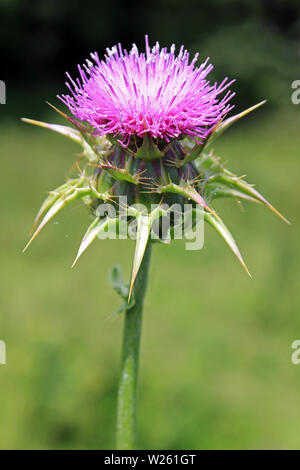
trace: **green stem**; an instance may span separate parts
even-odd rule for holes
[[[134,288],[135,304],[131,309],[126,311],[125,318],[120,379],[118,395],[117,428],[117,450],[132,450],[135,448],[136,414],[136,396],[138,372],[139,354],[143,305],[147,284],[151,253],[151,243],[148,243],[135,283]]]

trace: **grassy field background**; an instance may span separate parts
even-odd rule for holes
[[[221,201],[214,205],[235,236],[253,277],[249,279],[222,240],[208,227],[205,232],[205,247],[200,251],[185,251],[183,242],[174,242],[170,247],[154,246],[150,284],[145,307],[140,369],[138,448],[177,449],[207,449],[300,448],[300,367],[291,363],[291,342],[300,338],[299,285],[299,180],[300,124],[299,109],[290,109],[269,112],[267,107],[223,136],[215,147],[233,171],[245,175],[293,224],[289,227],[263,207],[244,203],[244,212],[232,201]],[[108,282],[108,271],[116,263],[120,263],[128,277],[134,246],[132,241],[97,241],[82,258],[75,269],[70,268],[82,236],[89,223],[88,215],[80,203],[68,208],[45,229],[26,254],[21,254],[35,214],[47,191],[61,184],[74,161],[75,145],[52,133],[22,124],[14,117],[0,124],[1,184],[1,253],[0,338],[7,344],[7,366],[0,366],[0,448],[50,449],[114,448],[115,407],[122,332],[122,316],[112,320],[107,317],[121,304]],[[55,113],[49,112],[47,120],[57,121]],[[32,113],[29,117],[40,119],[41,115]]]

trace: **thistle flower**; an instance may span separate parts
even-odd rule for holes
[[[167,141],[184,136],[189,136],[200,142],[207,137],[212,129],[233,107],[228,103],[234,94],[229,91],[221,98],[222,94],[232,84],[225,78],[220,85],[215,84],[211,85],[206,78],[213,67],[208,64],[208,59],[198,67],[195,67],[198,53],[189,64],[189,53],[182,46],[176,57],[174,44],[168,52],[166,47],[161,49],[158,43],[151,49],[146,35],[146,52],[140,54],[135,44],[129,53],[119,45],[107,50],[106,60],[100,60],[97,52],[90,54],[94,63],[89,60],[83,67],[78,66],[80,78],[75,81],[68,75],[69,80],[66,84],[72,95],[62,95],[61,99],[69,108],[75,117],[90,124],[93,128],[96,135],[112,135],[119,138],[122,145],[127,146],[132,136],[143,138],[146,134],[155,139],[161,139]]]
[[[246,270],[246,266],[234,238],[212,205],[214,199],[221,197],[250,201],[263,204],[288,222],[253,186],[227,169],[210,148],[211,143],[235,122],[264,103],[260,103],[241,113],[228,118],[227,113],[234,107],[229,103],[233,96],[229,89],[232,82],[226,78],[219,84],[210,84],[207,77],[212,68],[207,59],[201,66],[196,67],[197,55],[190,61],[188,52],[182,47],[176,57],[174,45],[169,51],[156,44],[151,50],[146,36],[146,53],[139,53],[136,46],[128,53],[119,46],[108,50],[104,60],[100,60],[96,53],[90,55],[94,62],[89,61],[79,69],[80,78],[73,80],[68,74],[70,95],[63,95],[59,98],[65,103],[71,112],[69,116],[53,107],[71,123],[73,127],[39,122],[28,119],[24,121],[50,129],[71,139],[81,146],[83,166],[78,163],[79,174],[50,193],[38,213],[35,224],[39,223],[25,250],[47,222],[61,210],[74,201],[80,199],[88,206],[93,219],[82,240],[74,264],[95,239],[110,231],[120,234],[130,230],[132,222],[136,222],[136,243],[130,284],[124,284],[119,270],[114,268],[112,274],[112,285],[125,302],[118,312],[126,311],[121,381],[119,391],[118,434],[119,449],[132,449],[134,445],[135,392],[136,388],[141,317],[152,241],[168,243],[174,238],[175,224],[172,220],[167,235],[160,231],[154,241],[150,238],[154,223],[160,224],[163,217],[168,216],[174,202],[182,208],[189,202],[192,214],[200,214],[225,241]],[[115,209],[111,215],[106,209],[107,202],[112,203]],[[126,211],[125,218],[123,199],[126,195]]]
[[[232,83],[226,78],[219,84],[211,84],[206,78],[212,69],[207,60],[196,68],[198,53],[190,62],[189,54],[182,45],[176,57],[174,44],[169,52],[157,44],[151,49],[146,35],[146,53],[139,53],[136,45],[128,52],[119,45],[107,50],[104,60],[100,60],[97,53],[91,54],[93,61],[88,60],[83,67],[78,66],[80,77],[74,80],[66,73],[69,80],[66,84],[72,94],[59,96],[72,113],[72,118],[58,110],[75,128],[26,120],[63,134],[81,145],[86,162],[78,178],[69,181],[51,193],[40,210],[36,220],[44,216],[28,245],[51,218],[70,202],[80,198],[88,205],[94,218],[84,237],[75,261],[96,238],[113,225],[114,231],[119,221],[118,217],[123,210],[120,200],[121,196],[127,196],[129,212],[128,222],[135,218],[137,222],[137,239],[131,279],[129,298],[147,245],[153,223],[167,214],[163,208],[151,212],[152,203],[171,205],[176,201],[182,208],[186,202],[191,202],[194,208],[201,211],[204,218],[224,239],[247,271],[246,266],[234,239],[211,205],[215,198],[226,197],[263,203],[285,220],[252,186],[226,169],[218,157],[208,149],[212,141],[235,122],[264,103],[264,101],[235,116],[225,119],[226,114],[234,107],[229,103],[234,94],[227,90]],[[118,210],[113,224],[108,215],[99,216],[99,208],[110,200]],[[172,240],[172,227],[167,236],[158,237],[163,244]],[[136,203],[143,203],[149,209],[147,214],[134,207]]]

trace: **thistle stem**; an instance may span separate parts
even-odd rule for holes
[[[146,292],[151,253],[151,243],[148,243],[134,286],[134,293],[135,303],[133,307],[126,311],[125,318],[124,328],[120,378],[118,394],[117,427],[117,450],[133,450],[135,446],[136,420],[136,399],[140,342],[144,297]]]

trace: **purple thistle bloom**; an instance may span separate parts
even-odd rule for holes
[[[228,103],[234,94],[229,91],[220,99],[220,95],[233,83],[226,78],[219,84],[210,84],[206,78],[213,68],[207,60],[199,67],[195,67],[198,53],[189,64],[189,53],[182,46],[177,57],[175,53],[175,45],[171,47],[170,52],[165,48],[160,49],[158,42],[151,50],[146,35],[146,53],[139,53],[135,43],[129,53],[119,45],[107,50],[106,60],[100,60],[97,53],[90,54],[94,64],[89,59],[82,67],[78,66],[80,78],[75,81],[67,74],[70,83],[65,83],[72,94],[59,97],[68,107],[75,117],[91,125],[96,135],[111,135],[118,138],[125,148],[129,143],[131,136],[143,137],[146,133],[155,139],[162,139],[166,141],[186,135],[200,142],[206,138],[212,129],[233,107]]]

